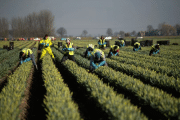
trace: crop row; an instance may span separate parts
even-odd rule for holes
[[[178,73],[180,73],[180,69],[176,68],[169,67],[167,66],[163,66],[152,63],[147,63],[143,61],[131,59],[122,57],[112,56],[111,59],[114,60],[115,60],[122,63],[127,64],[131,64],[137,67],[139,67],[137,66],[144,68],[144,69],[148,68],[147,69],[156,71],[156,73],[166,74],[171,77],[172,76],[176,78],[180,78],[180,74]]]
[[[110,120],[111,119],[122,119],[124,120],[139,119],[137,120],[144,119],[142,120],[147,119],[144,115],[140,113],[140,111],[137,107],[132,105],[129,100],[124,99],[124,96],[116,93],[112,88],[105,84],[95,75],[88,73],[85,69],[80,67],[75,63],[71,61],[68,60],[64,62],[63,65],[76,79],[79,85],[84,86],[87,91],[91,94],[91,96],[96,102],[99,107],[108,114]],[[62,59],[63,55],[59,52],[53,48],[53,52],[56,57],[56,59],[58,62]]]
[[[24,92],[26,87],[26,81],[29,76],[29,75],[31,71],[32,65],[33,65],[31,61],[28,62],[23,64],[19,67],[17,69],[13,74],[8,77],[8,81],[7,85],[3,88],[0,94],[0,119],[5,120],[12,120],[17,119],[15,120],[20,120],[19,114],[20,116],[20,114],[23,110],[20,108],[21,102],[24,96]],[[36,49],[34,49],[33,52],[36,53]]]
[[[107,61],[108,66],[114,69],[122,72],[142,80],[143,81],[147,83],[161,88],[173,90],[178,92],[179,94],[180,92],[180,82],[179,78],[175,79],[174,77],[169,77],[166,75],[164,75],[160,73],[156,73],[156,71],[153,71],[139,67],[137,67],[133,65],[125,64],[123,62],[123,64],[115,60],[109,59],[111,58],[106,58],[106,63]],[[78,54],[83,55],[83,53],[82,49],[80,50],[76,50],[76,52],[74,53]]]
[[[42,69],[43,79],[45,83],[44,85],[45,85],[47,92],[46,97],[45,95],[44,103],[46,106],[46,108],[45,108],[48,114],[47,117],[48,120],[66,119],[69,120],[80,120],[80,115],[78,111],[78,106],[72,100],[72,93],[70,93],[69,89],[62,79],[61,75],[58,71],[53,62],[50,56],[51,55],[46,54],[43,59],[42,62]]]
[[[137,96],[138,98],[139,99],[143,101],[145,105],[149,105],[155,110],[157,110],[161,112],[165,116],[169,118],[173,117],[177,117],[178,111],[177,107],[178,103],[178,99],[175,98],[161,90],[157,88],[145,84],[139,80],[131,77],[125,74],[123,74],[120,72],[116,71],[111,68],[105,67],[101,67],[96,70],[95,69],[95,73],[105,80],[109,83],[113,85],[113,87],[121,88],[126,90]],[[88,60],[87,59],[75,54],[75,58],[78,65],[88,69],[90,65],[90,61]]]
[[[160,55],[156,55],[156,58],[154,59],[159,58],[171,59],[173,58],[178,59],[179,57],[177,54],[179,53],[178,46],[160,46]],[[146,57],[147,56],[148,58],[149,54],[150,50],[151,50],[151,46],[149,47],[142,47],[142,50],[135,52],[131,49],[134,47],[130,46],[132,47],[125,47],[121,49],[122,51],[129,52],[131,54],[138,55],[136,56],[141,55],[142,55]],[[177,48],[175,49],[169,50],[173,47],[173,48]]]

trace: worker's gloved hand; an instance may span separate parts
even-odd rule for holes
[[[28,58],[23,61],[23,62],[27,62],[31,60],[31,58]]]
[[[98,43],[99,45],[103,45],[99,42]]]
[[[91,56],[91,54],[88,50],[87,56],[88,55],[89,58]]]
[[[50,44],[46,44],[47,48],[49,45]]]
[[[97,64],[96,66],[95,64],[93,67],[94,70],[98,68]]]
[[[69,51],[74,51],[74,48],[68,48]]]
[[[24,62],[21,60],[20,63],[21,64]]]
[[[45,43],[41,43],[41,45],[45,45]]]
[[[159,53],[159,49],[158,51],[157,49],[156,54]]]
[[[105,45],[107,43],[105,42],[101,45]]]
[[[104,65],[105,63],[105,61],[104,61],[100,62],[101,63],[97,66],[99,67]]]
[[[68,49],[66,48],[61,49],[64,51],[65,51]]]
[[[110,53],[113,57],[113,53],[111,52]]]
[[[118,54],[118,52],[116,52],[115,56],[119,55]]]

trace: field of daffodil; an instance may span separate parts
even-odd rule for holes
[[[159,119],[168,120],[180,119],[180,58],[180,45],[160,45],[160,54],[149,56],[150,47],[142,47],[142,50],[134,52],[132,46],[127,46],[120,48],[119,56],[114,56],[106,59],[108,66],[101,66],[92,73],[88,71],[90,64],[90,60],[84,57],[84,53],[86,50],[88,44],[98,45],[97,40],[73,40],[74,45],[77,49],[74,52],[75,62],[68,60],[61,64],[60,63],[63,56],[62,47],[58,47],[58,42],[65,44],[65,41],[56,41],[53,41],[54,46],[51,48],[56,60],[54,62],[50,55],[46,54],[43,59],[39,62],[40,52],[39,47],[39,42],[31,41],[15,41],[15,49],[9,51],[1,49],[3,45],[8,45],[8,41],[0,41],[0,51],[0,119],[6,120],[33,119],[37,117],[45,118],[49,120],[89,120],[93,119],[124,120],[146,120],[150,119],[155,120]],[[38,66],[38,70],[35,70],[31,61],[18,65],[19,55],[20,50],[25,47],[31,48],[35,56]],[[103,52],[108,55],[110,49],[108,46]],[[110,41],[110,45],[114,45],[115,41]]]

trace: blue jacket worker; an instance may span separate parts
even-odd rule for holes
[[[96,69],[100,67],[101,66],[108,66],[106,62],[105,55],[103,51],[99,49],[95,49],[92,53],[90,60],[90,66],[89,71],[92,72]]]
[[[93,44],[89,44],[87,47],[87,49],[86,49],[84,57],[90,58],[91,56],[91,54],[94,50],[94,45]]]

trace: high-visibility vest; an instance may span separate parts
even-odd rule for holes
[[[31,49],[25,48],[21,50],[23,51],[21,52],[24,52],[26,57],[28,57],[30,52],[31,55],[33,53]]]
[[[64,54],[74,55],[74,51],[65,51]],[[69,48],[73,48],[72,45],[73,47],[73,43],[71,43],[70,42],[69,47],[68,46],[66,43],[65,48]]]
[[[112,44],[111,49],[113,52],[118,50],[119,48],[119,46],[117,45],[113,45]],[[115,47],[115,46],[117,46],[116,50]]]
[[[124,42],[124,40],[120,40],[120,44],[123,44]]]
[[[159,47],[159,49],[155,48],[157,47],[155,46],[159,44],[154,44],[151,48],[151,50],[156,51],[160,49]]]

